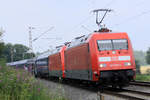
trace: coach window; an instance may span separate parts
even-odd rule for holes
[[[48,65],[47,60],[48,59],[42,59],[37,61],[37,66],[47,66]]]

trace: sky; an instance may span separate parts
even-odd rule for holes
[[[113,9],[113,12],[109,13],[106,17],[103,22],[107,27],[115,32],[127,32],[131,40],[134,50],[141,50],[146,51],[150,46],[150,36],[149,32],[150,30],[149,26],[150,20],[150,0],[1,0],[0,11],[0,25],[5,31],[3,39],[6,43],[18,44],[22,44],[28,46],[29,46],[29,31],[28,27],[32,26],[32,27],[36,28],[32,30],[32,38],[34,39],[41,35],[44,32],[53,27],[53,29],[49,31],[42,36],[37,40],[33,42],[33,48],[34,52],[42,52],[59,45],[61,45],[65,42],[70,41],[74,38],[86,34],[88,34],[98,29],[97,25],[95,23],[95,16],[92,12],[92,10],[97,9],[104,8]]]

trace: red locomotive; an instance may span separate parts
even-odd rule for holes
[[[52,76],[65,78],[65,70],[64,66],[65,68],[64,63],[64,51],[66,47],[64,46],[59,46],[55,48],[57,49],[49,56],[49,76]]]
[[[75,38],[72,42],[65,47],[64,45],[59,52],[53,55],[49,55],[49,68],[50,76],[54,76],[59,77],[70,79],[75,79],[92,82],[99,83],[103,83],[118,86],[116,85],[122,86],[134,79],[135,73],[135,65],[133,53],[131,43],[127,33],[110,33],[100,32],[96,32],[94,33],[86,36],[86,35],[79,37]]]

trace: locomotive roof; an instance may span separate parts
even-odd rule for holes
[[[74,38],[71,42],[67,43],[66,47],[67,45],[67,49],[73,47],[77,46],[81,44],[86,43],[86,39],[87,41],[89,37],[94,34],[107,34],[120,33],[126,33],[124,32],[95,32],[87,35],[85,35],[78,37]]]
[[[36,60],[47,58],[48,58],[49,55],[53,53],[50,51],[46,51],[48,52],[45,52],[36,57]]]
[[[85,43],[87,39],[88,39],[91,34],[87,34],[89,35],[83,35],[79,37],[74,38],[68,45],[67,43],[67,48],[70,48],[81,44]]]
[[[52,54],[58,53],[63,46],[64,45],[59,45],[61,46],[55,46],[57,47],[53,50]]]
[[[43,53],[36,57],[36,60],[47,58],[49,58],[47,57],[53,54],[58,53],[60,50],[64,45],[58,45],[60,46],[56,46],[54,49],[50,50],[47,51]]]

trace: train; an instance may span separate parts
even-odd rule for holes
[[[45,77],[43,76],[60,78],[66,80],[71,80],[82,81],[99,85],[110,85],[113,87],[121,87],[126,85],[131,81],[135,79],[135,72],[136,70],[135,65],[135,61],[133,53],[132,45],[127,33],[125,32],[111,32],[103,30],[104,31],[97,31],[90,34],[74,38],[71,42],[67,42],[60,46],[57,46],[53,52],[49,52],[40,56],[36,57],[35,58],[16,62],[12,62],[7,64],[9,66],[15,66],[17,67],[26,66],[32,70],[31,72],[36,76],[34,77]]]
[[[8,63],[5,65],[10,66],[14,68],[20,69],[24,69],[32,73],[33,73],[33,69],[32,69],[34,65],[34,61],[35,63],[34,59],[26,59],[18,61]]]

